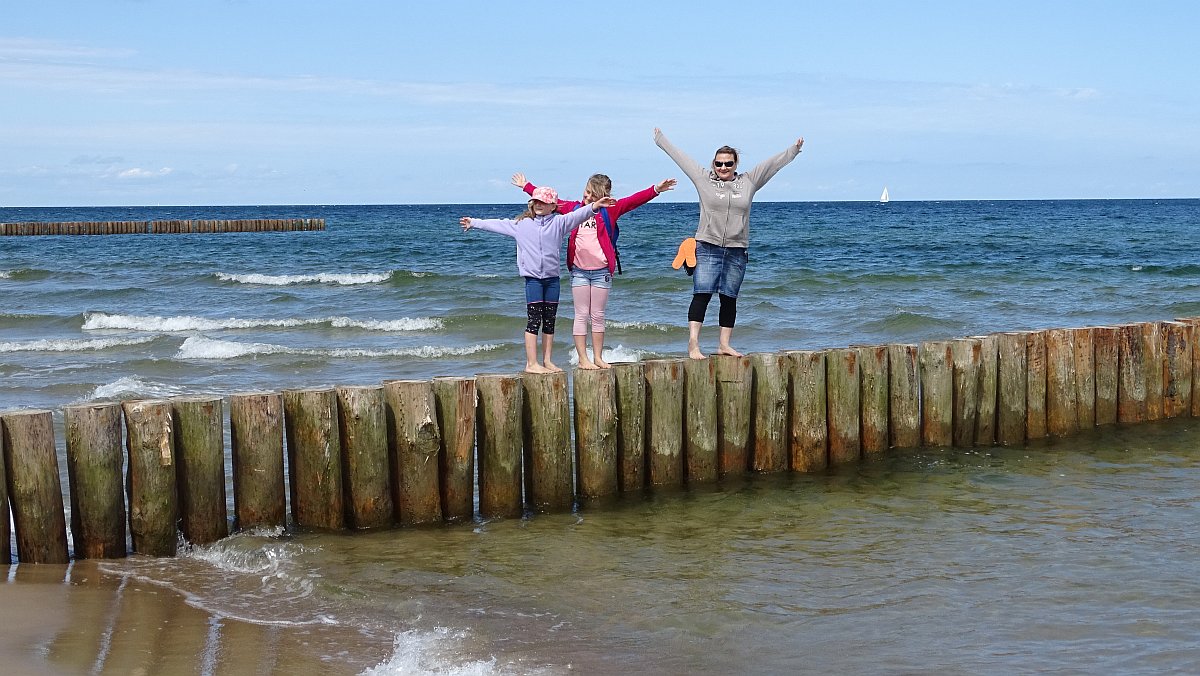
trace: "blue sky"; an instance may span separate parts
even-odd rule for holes
[[[436,2],[221,0],[185,2],[119,0],[7,2],[0,25],[0,206],[396,203],[517,203],[522,196],[507,181],[515,170],[574,197],[594,171],[612,175],[618,195],[681,173],[651,141],[654,126],[703,163],[723,143],[740,148],[745,169],[804,135],[806,152],[759,193],[759,200],[872,200],[888,185],[893,200],[1198,197],[1200,190],[1200,55],[1195,36],[1200,4],[1191,2],[745,2]],[[668,199],[694,202],[695,193],[686,181]]]

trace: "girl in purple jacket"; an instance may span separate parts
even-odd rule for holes
[[[561,263],[560,254],[563,238],[575,227],[591,217],[602,208],[615,206],[616,200],[610,197],[598,198],[586,207],[566,214],[558,213],[557,192],[548,186],[534,190],[526,211],[515,219],[477,219],[463,216],[459,221],[464,231],[476,228],[510,236],[516,240],[518,273],[525,278],[527,325],[524,336],[526,359],[525,372],[544,373],[562,371],[551,360],[554,326],[557,312]],[[537,360],[537,336],[540,328],[542,335],[542,363]]]

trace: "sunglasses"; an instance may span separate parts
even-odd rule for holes
[[[730,168],[735,167],[736,161],[727,161],[723,162],[714,160],[713,165],[718,168]]]

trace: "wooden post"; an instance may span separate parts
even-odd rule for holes
[[[121,558],[127,556],[126,537],[126,515],[123,491],[123,468],[121,408],[119,403],[96,403],[64,407],[64,427],[71,510],[71,530],[76,558]]]
[[[685,391],[684,396],[684,451],[686,479],[688,483],[702,483],[715,481],[718,477],[718,430],[716,362],[711,359],[687,359],[684,364]]]
[[[752,374],[749,357],[737,357],[726,355],[713,355],[708,358],[716,361],[718,419],[718,469],[721,476],[745,474],[749,467],[752,383]]]
[[[617,434],[618,426],[615,370],[610,369],[576,369],[573,385],[577,491],[581,500],[591,500],[616,494],[620,488],[617,457]]]
[[[1157,322],[1147,322],[1141,324],[1146,367],[1145,373],[1146,381],[1146,408],[1147,420],[1159,420],[1164,418],[1165,364],[1165,347],[1163,341],[1164,335]]]
[[[393,380],[383,383],[388,412],[387,416],[394,472],[391,484],[395,490],[395,520],[401,525],[415,525],[442,521],[439,456],[441,447],[441,436],[437,423],[432,385],[429,381],[411,380]]]
[[[24,410],[5,413],[0,418],[0,435],[3,439],[5,473],[15,529],[18,558],[21,563],[69,563],[64,506],[59,477],[52,412],[42,410]]]
[[[1095,327],[1092,331],[1095,371],[1095,425],[1115,424],[1118,420],[1119,397],[1118,384],[1120,379],[1119,362],[1119,332],[1117,327]]]
[[[1093,329],[1089,327],[1073,329],[1074,361],[1078,425],[1081,430],[1086,430],[1096,426],[1096,371]]]
[[[544,374],[522,374],[522,381],[525,392],[523,398],[524,447],[526,466],[525,478],[527,483],[526,502],[530,509],[537,511],[569,511],[574,503],[571,429],[568,396],[568,379],[565,371]]]
[[[210,544],[228,535],[225,488],[222,401],[220,397],[176,397],[171,400],[177,463],[177,479],[181,530],[186,540],[194,544]]]
[[[1027,384],[1026,405],[1026,441],[1045,438],[1048,434],[1046,419],[1046,410],[1048,379],[1048,372],[1046,360],[1046,343],[1044,330],[1026,333]]]
[[[393,524],[394,502],[389,478],[390,472],[387,415],[383,386],[335,387],[338,406],[338,425],[342,454],[342,467],[347,526],[357,529],[383,528]]]
[[[978,338],[963,338],[951,341],[952,375],[953,390],[952,399],[952,440],[955,447],[968,448],[974,445],[977,431],[978,419],[979,387],[982,343]]]
[[[920,386],[919,355],[918,346],[911,344],[893,344],[888,346],[889,416],[889,430],[890,446],[897,448],[918,448],[921,444]]]
[[[639,490],[645,487],[645,409],[646,405],[644,364],[640,361],[614,364],[612,368],[614,375],[617,400],[617,458],[620,489],[625,492]]]
[[[788,373],[786,357],[779,353],[751,353],[753,420],[752,426],[753,446],[751,468],[757,472],[787,472],[789,462],[787,422],[788,416]]]
[[[980,341],[980,354],[977,419],[975,446],[990,446],[996,443],[997,410],[999,390],[998,371],[999,367],[998,346],[998,335],[993,334],[977,337]]]
[[[126,443],[128,454],[129,530],[134,552],[159,557],[174,556],[177,549],[176,521],[178,516],[178,505],[171,408],[170,402],[158,400],[143,400],[122,402],[126,428]]]
[[[829,431],[829,465],[835,465],[857,461],[861,455],[861,432],[860,381],[857,350],[850,348],[830,349],[826,354],[828,423]]]
[[[1146,346],[1142,338],[1142,329],[1140,324],[1126,324],[1118,327],[1118,369],[1117,410],[1118,422],[1125,423],[1141,422],[1147,420],[1147,388],[1146,373],[1148,356],[1144,353]]]
[[[1045,332],[1047,382],[1046,415],[1047,432],[1051,435],[1060,437],[1075,434],[1079,429],[1078,411],[1077,376],[1075,369],[1075,356],[1074,331],[1067,329],[1052,329]]]
[[[1200,417],[1200,317],[1185,317],[1178,320],[1187,324],[1193,328],[1190,334],[1189,347],[1192,354],[1192,384],[1191,407],[1188,414],[1194,417]]]
[[[11,547],[11,521],[10,504],[7,485],[7,473],[5,469],[6,462],[4,460],[8,453],[3,428],[4,424],[2,414],[0,414],[0,566],[8,567],[12,564]]]
[[[860,374],[861,442],[863,454],[875,454],[885,452],[889,447],[889,408],[888,347],[882,346],[857,346],[857,356]]]
[[[343,529],[345,522],[344,497],[340,438],[336,394],[333,388],[287,390],[283,392],[285,428],[290,476],[292,513],[295,524],[302,527],[328,529]]]
[[[1194,329],[1192,325],[1182,322],[1160,322],[1158,326],[1161,334],[1161,342],[1164,352],[1164,392],[1163,413],[1165,418],[1171,418],[1190,415],[1192,406],[1192,368],[1193,357],[1192,344]]]
[[[790,416],[791,420],[790,441],[790,467],[797,472],[812,472],[825,469],[828,465],[828,450],[826,353],[822,351],[788,351],[787,355],[789,360],[791,396]]]
[[[438,426],[441,431],[441,491],[443,515],[446,520],[453,522],[470,520],[474,514],[474,466],[476,405],[476,385],[473,377],[433,377],[432,384],[435,400]]]
[[[921,343],[919,355],[921,382],[922,442],[923,446],[950,446],[953,442],[953,357],[951,343],[947,341],[928,341]]]
[[[283,405],[282,394],[270,392],[248,392],[230,395],[230,429],[235,518],[235,529],[242,530],[261,528],[282,528],[286,526],[286,504],[284,458]]]
[[[503,374],[483,374],[475,376],[478,395],[477,418],[477,437],[479,472],[480,516],[485,519],[504,517],[520,517],[522,513],[522,408],[523,390],[519,376]]]
[[[646,429],[649,484],[653,486],[681,486],[683,482],[683,442],[682,438],[683,410],[683,359],[657,359],[644,361],[647,404]]]

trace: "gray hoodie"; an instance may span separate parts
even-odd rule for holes
[[[783,167],[795,159],[800,150],[794,143],[782,152],[764,161],[746,173],[737,174],[731,182],[720,181],[711,169],[701,165],[678,149],[660,131],[655,134],[655,143],[670,156],[696,187],[700,203],[700,219],[695,239],[719,246],[748,248],[749,236],[749,217],[753,195]]]
[[[568,214],[555,213],[518,220],[506,219],[471,219],[471,227],[514,237],[517,247],[517,263],[519,274],[525,277],[543,279],[561,276],[561,252],[563,239],[572,229],[594,215],[590,205],[583,205]]]

